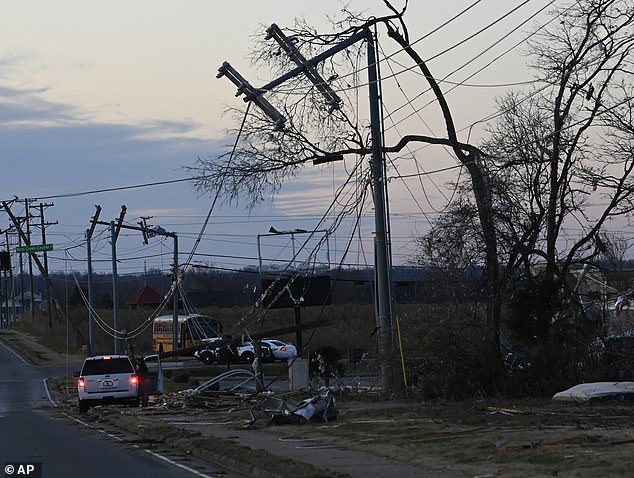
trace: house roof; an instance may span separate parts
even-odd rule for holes
[[[126,299],[126,305],[149,304],[158,304],[162,302],[163,296],[158,292],[150,286],[146,285],[140,289]]]

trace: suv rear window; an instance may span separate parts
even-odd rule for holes
[[[82,369],[81,376],[91,375],[117,374],[120,373],[135,373],[128,358],[111,358],[113,359],[86,360]]]

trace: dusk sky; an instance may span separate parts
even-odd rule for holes
[[[254,35],[273,22],[283,28],[301,15],[319,30],[329,30],[327,16],[338,17],[342,4],[335,0],[282,2],[269,0],[233,2],[143,0],[98,2],[91,0],[4,0],[0,16],[0,158],[0,200],[28,199],[55,204],[45,210],[46,222],[58,222],[46,228],[47,243],[55,245],[49,256],[50,271],[86,271],[84,234],[97,205],[102,205],[101,221],[116,220],[122,204],[127,206],[126,224],[137,225],[140,216],[152,216],[148,223],[179,234],[181,261],[188,257],[212,202],[213,192],[201,195],[186,181],[143,187],[125,188],[188,178],[185,167],[194,165],[198,157],[216,157],[232,139],[224,136],[224,129],[236,126],[229,115],[222,115],[226,107],[243,104],[228,79],[216,79],[217,68],[227,59],[254,85],[267,83],[273,73],[254,68],[248,58]],[[447,79],[466,83],[447,94],[462,139],[477,143],[487,122],[481,122],[495,111],[495,98],[533,78],[520,44],[530,31],[549,20],[547,0],[493,0],[438,2],[412,0],[406,18],[413,43],[473,4],[471,9],[414,46],[428,60],[437,79],[463,67]],[[216,207],[193,262],[233,270],[258,263],[257,236],[274,227],[279,230],[316,228],[327,209],[340,180],[356,159],[348,157],[344,163],[318,167],[308,166],[305,172],[287,185],[276,198],[249,211],[242,203]],[[390,180],[390,200],[394,264],[404,264],[413,259],[413,237],[423,234],[448,200],[447,182],[460,174],[457,168],[441,174],[422,175],[406,181]],[[388,142],[405,133],[445,135],[436,105],[432,102],[423,79],[413,71],[402,71],[412,63],[402,53],[381,62]],[[140,275],[145,267],[168,270],[172,260],[172,241],[153,238],[145,246],[139,233],[122,231],[118,245],[119,273]],[[354,217],[344,223],[327,245],[332,264],[372,265],[372,205],[366,205],[360,239],[354,241],[344,257]],[[403,153],[396,159],[400,176],[456,166],[456,160],[442,148],[416,148],[407,152],[418,159],[419,167]],[[262,237],[264,261],[282,264],[293,256],[289,236]],[[94,236],[95,271],[109,272],[110,248],[106,226],[97,226]],[[349,8],[373,17],[389,13],[381,0],[348,2]],[[382,30],[379,39],[388,57],[397,50]],[[466,42],[461,42],[508,13],[507,17]],[[0,230],[11,225],[6,212],[0,211]],[[360,102],[368,103],[366,87],[357,92]],[[15,214],[24,215],[23,203],[10,206]],[[445,92],[453,88],[453,83],[442,83]],[[295,247],[303,238],[297,235]]]

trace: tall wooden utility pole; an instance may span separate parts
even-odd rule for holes
[[[89,335],[89,355],[91,356],[95,354],[94,341],[94,320],[95,316],[94,311],[94,300],[92,276],[93,275],[92,264],[92,254],[91,241],[101,210],[101,206],[96,204],[96,213],[91,219],[91,226],[86,232],[86,238],[88,269],[88,313]]]
[[[376,312],[379,349],[381,357],[381,381],[384,393],[393,390],[395,385],[392,370],[392,315],[391,292],[391,257],[387,226],[389,222],[387,215],[384,169],[384,153],[382,143],[382,129],[380,99],[378,91],[378,72],[376,59],[375,38],[370,29],[364,29],[358,32],[311,59],[304,58],[294,43],[284,35],[277,25],[273,24],[267,31],[267,39],[273,38],[295,63],[297,67],[260,88],[255,88],[245,79],[226,61],[219,69],[218,78],[225,76],[237,86],[238,90],[237,96],[244,94],[244,101],[253,101],[275,124],[277,129],[283,129],[286,118],[262,96],[292,77],[304,74],[324,96],[330,112],[338,108],[341,100],[317,71],[315,67],[318,63],[351,46],[359,41],[367,41],[369,91],[372,149],[372,165],[375,218],[375,235],[374,244],[376,285]]]
[[[34,322],[34,291],[33,268],[33,252],[28,254],[29,259],[28,262],[30,298],[30,310],[31,322]],[[27,197],[25,200],[24,198],[25,208],[26,232],[26,246],[31,245],[30,218],[31,218],[30,211],[30,201]]]
[[[113,317],[114,339],[114,353],[118,354],[120,350],[120,345],[119,343],[121,336],[119,324],[119,302],[118,279],[117,265],[116,248],[116,242],[123,224],[123,219],[126,213],[127,209],[125,205],[122,205],[120,214],[117,224],[114,220],[110,222],[112,259],[112,279],[113,301]]]
[[[374,36],[369,29],[367,39],[369,96],[370,108],[372,149],[372,169],[375,215],[375,235],[374,239],[375,249],[376,299],[376,305],[379,351],[382,358],[381,363],[381,379],[384,392],[393,388],[392,357],[393,342],[392,331],[391,276],[391,261],[388,234],[388,221],[385,192],[386,188],[386,181],[384,175],[384,157],[382,141],[383,136],[378,87],[378,76]]]
[[[178,310],[179,298],[178,291],[179,269],[178,259],[179,255],[178,246],[178,237],[176,233],[166,231],[159,227],[149,228],[143,222],[140,227],[122,224],[126,209],[122,205],[122,211],[117,224],[113,220],[110,223],[97,220],[101,207],[97,206],[98,210],[97,214],[92,219],[92,229],[97,224],[109,226],[111,231],[112,245],[113,300],[114,313],[115,343],[115,353],[119,353],[119,349],[118,340],[121,336],[118,320],[119,316],[118,311],[118,287],[116,249],[116,241],[121,229],[140,231],[143,233],[144,243],[148,237],[155,235],[160,235],[173,238],[174,242],[173,277],[173,350],[178,349]]]
[[[46,226],[53,225],[57,224],[57,221],[53,222],[45,222],[44,217],[44,209],[55,205],[51,203],[47,204],[41,203],[38,205],[40,212],[40,220],[42,243],[44,245],[46,245]],[[49,329],[53,328],[52,327],[52,314],[51,293],[50,286],[48,281],[46,281],[47,310],[48,324]],[[48,267],[48,257],[46,249],[43,252],[43,263],[45,272],[48,277],[49,272]]]

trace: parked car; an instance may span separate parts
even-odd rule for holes
[[[239,361],[250,363],[252,363],[254,359],[255,355],[255,348],[252,342],[248,342],[237,345],[237,353]],[[261,353],[263,362],[269,362],[274,360],[271,346],[264,341],[261,341]]]
[[[255,356],[255,351],[252,342],[246,342],[233,347],[227,345],[217,348],[212,347],[194,352],[195,357],[207,364],[211,364],[215,362],[223,363],[240,362],[252,363]],[[272,351],[270,346],[263,342],[261,347],[262,361],[269,362],[274,360]]]
[[[123,403],[133,406],[138,406],[138,379],[131,361],[126,355],[100,355],[86,358],[80,372],[75,372],[75,376],[78,377],[77,384],[79,399],[79,411],[84,414],[91,406],[104,404]]]
[[[297,351],[295,346],[291,344],[275,339],[263,339],[262,342],[268,345],[271,349],[273,360],[279,360],[283,361],[292,360],[297,357]]]
[[[220,362],[220,349],[212,347],[211,348],[198,350],[194,352],[194,357],[202,361],[206,364],[211,364],[214,362]],[[203,340],[203,344],[212,345],[216,341],[221,339],[219,338],[208,338]]]
[[[205,349],[199,350],[194,352],[194,357],[200,360],[206,364],[211,364],[218,361],[218,354],[216,350],[212,349]]]

